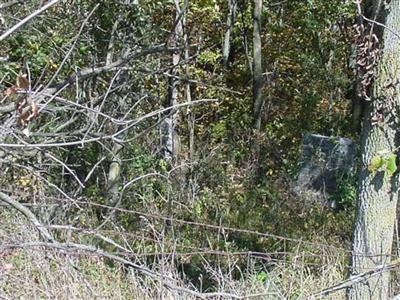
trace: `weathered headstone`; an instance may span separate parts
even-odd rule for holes
[[[299,161],[300,168],[294,191],[297,193],[302,193],[306,191],[314,192],[314,196],[317,196],[323,202],[328,200],[329,196],[335,192],[337,188],[337,181],[338,177],[344,174],[349,174],[353,171],[356,151],[355,145],[350,139],[341,137],[329,137],[316,134],[307,133],[303,135],[301,153]]]

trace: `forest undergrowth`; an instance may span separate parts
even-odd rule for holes
[[[266,257],[268,254],[216,252],[198,254],[204,275],[214,282],[214,288],[197,286],[189,279],[178,265],[178,257],[191,255],[177,252],[160,255],[150,260],[151,254],[145,252],[125,255],[132,261],[157,272],[161,277],[157,278],[147,277],[136,270],[123,265],[99,254],[77,249],[63,250],[43,246],[35,228],[20,214],[10,213],[1,209],[2,226],[0,232],[2,243],[2,251],[0,259],[0,298],[5,299],[198,299],[203,297],[209,299],[316,299],[313,295],[345,279],[347,258],[342,249],[328,249],[322,250],[323,246],[310,246],[306,251],[299,241],[297,252],[285,253],[271,257]],[[341,290],[322,299],[342,299],[345,291]],[[173,279],[174,288],[163,286],[162,276]],[[208,259],[210,255],[214,257],[220,263],[211,263]],[[83,238],[72,241],[79,244],[88,241]],[[309,258],[316,255],[315,264]],[[313,250],[317,250],[320,254],[312,254]],[[145,244],[145,240],[137,242]],[[160,243],[159,248],[164,248]]]

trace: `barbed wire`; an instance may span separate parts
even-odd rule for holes
[[[82,205],[91,206],[104,209],[112,210],[116,212],[127,213],[145,217],[169,222],[169,226],[173,227],[174,223],[183,225],[194,226],[199,228],[208,229],[220,232],[222,231],[253,235],[275,239],[286,242],[296,243],[311,246],[319,247],[340,252],[343,255],[349,255],[363,257],[388,257],[397,258],[398,256],[394,254],[374,254],[356,253],[349,249],[319,242],[314,242],[301,239],[293,238],[265,232],[244,228],[240,228],[225,226],[223,224],[217,225],[194,221],[190,221],[172,217],[168,217],[158,214],[145,212],[136,210],[110,206],[89,201],[73,199],[74,205]],[[201,252],[205,254],[212,254],[217,255],[218,251],[221,255],[228,255],[228,250],[223,254],[224,250],[200,249],[197,247],[192,247],[192,253]],[[101,230],[97,231],[90,228],[75,228],[75,231],[86,231],[87,234],[98,232],[116,233],[116,231],[110,230]],[[308,250],[309,255],[301,255],[304,257],[334,257],[338,254],[316,253],[312,253]],[[52,197],[50,196],[45,199],[66,203],[71,203],[71,200],[57,197]],[[260,252],[259,255],[273,255],[278,254],[277,252]],[[129,236],[129,235],[139,237],[133,233],[127,232],[117,232],[122,235]],[[161,241],[147,237],[148,241],[158,243]],[[298,253],[288,252],[280,252],[289,255],[298,255]],[[72,230],[70,226],[64,224],[66,230],[68,228]],[[37,206],[42,206],[45,204],[41,203]],[[184,246],[188,249],[188,244]],[[251,251],[247,251],[247,256]],[[53,225],[48,227],[51,228],[55,226]],[[140,236],[141,239],[146,237]],[[235,255],[238,255],[237,250]],[[165,243],[168,241],[162,241]],[[34,204],[29,205],[34,206]]]
[[[222,230],[239,233],[255,235],[261,237],[265,237],[291,242],[300,243],[313,246],[324,247],[344,252],[350,253],[350,251],[344,248],[339,247],[323,243],[309,241],[295,238],[287,237],[279,235],[266,232],[261,232],[256,230],[240,228],[232,227],[228,226],[211,224],[200,222],[194,221],[190,221],[172,217],[168,217],[153,213],[144,212],[136,210],[110,206],[89,201],[75,200],[74,198],[74,204],[79,204],[92,206],[105,209],[114,210],[112,211],[127,213],[144,216],[145,217],[167,221],[171,223],[177,223],[185,225],[190,225],[198,227],[216,230]],[[70,202],[70,200],[62,199],[53,197],[49,197],[52,199],[57,201],[66,202]]]

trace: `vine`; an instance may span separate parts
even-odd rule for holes
[[[392,153],[383,153],[381,152],[374,156],[373,156],[368,166],[368,170],[373,173],[375,173],[379,171],[383,171],[385,173],[385,177],[390,177],[396,172],[397,168],[396,160],[397,156],[396,154]]]

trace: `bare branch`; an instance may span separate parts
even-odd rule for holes
[[[83,22],[72,44],[70,48],[64,57],[57,70],[53,75],[48,84],[49,87],[51,84],[55,79],[56,78],[66,62],[70,56],[77,43],[82,32],[84,28],[95,11],[98,8],[99,4],[97,4],[90,12],[86,18]]]
[[[144,120],[158,115],[161,113],[172,110],[172,109],[184,107],[197,104],[209,102],[214,102],[218,100],[214,99],[201,99],[199,100],[192,101],[189,103],[184,103],[161,109],[153,111],[138,118],[134,120],[129,121],[130,125],[111,135],[108,135],[68,142],[43,143],[33,144],[28,143],[16,144],[0,143],[0,147],[13,148],[32,148],[41,147],[45,148],[74,146],[79,145],[83,146],[84,144],[106,140],[117,140],[120,142],[125,142],[117,138],[120,134],[133,127],[137,125]]]
[[[50,241],[54,241],[53,237],[51,235],[46,228],[40,222],[32,212],[27,208],[18,202],[7,195],[1,192],[0,193],[0,201],[2,201],[10,205],[20,212],[26,217],[28,218],[31,223],[35,226],[44,240]]]
[[[117,255],[103,251],[94,247],[75,243],[61,243],[32,242],[28,243],[16,244],[0,245],[0,252],[8,249],[23,248],[32,248],[41,247],[52,248],[67,251],[83,251],[91,253],[98,256],[110,259],[132,268],[147,276],[160,281],[164,287],[181,292],[194,296],[200,299],[209,299],[218,297],[218,298],[222,297],[232,299],[244,299],[257,298],[269,295],[277,295],[273,292],[247,295],[241,296],[224,292],[201,293],[187,288],[180,287],[175,284],[176,280],[163,274],[157,273],[146,267],[132,262],[131,261]]]
[[[168,52],[176,50],[175,48],[168,48],[163,45],[158,45],[144,50],[126,54],[125,56],[110,64],[105,65],[100,67],[92,67],[81,70],[72,75],[64,81],[56,84],[48,88],[38,92],[33,96],[33,100],[34,100],[39,104],[43,99],[44,95],[51,95],[55,93],[61,89],[66,87],[74,83],[78,80],[79,81],[86,79],[99,74],[114,70],[123,65],[133,60],[152,54],[163,52]],[[0,114],[13,112],[15,109],[15,103],[11,103],[5,106],[0,106]]]
[[[357,275],[353,276],[346,280],[334,286],[325,289],[317,293],[313,294],[310,298],[315,299],[313,298],[322,297],[334,292],[351,287],[352,286],[357,283],[360,283],[366,281],[370,278],[383,273],[394,269],[400,267],[400,259],[398,259],[386,265],[381,265],[373,269]]]
[[[368,18],[361,14],[361,17],[366,21],[377,25],[382,27],[386,29],[390,32],[396,37],[399,39],[400,39],[400,34],[395,31],[384,24],[374,20]]]
[[[15,25],[0,36],[0,42],[10,35],[15,31],[21,27],[33,18],[46,10],[50,7],[58,2],[60,0],[53,0],[49,2],[41,8],[36,11],[22,20]]]
[[[14,1],[10,1],[5,3],[0,4],[0,9],[2,9],[10,7],[16,4],[22,4],[23,2],[23,0],[12,0]]]
[[[75,171],[70,168],[70,167],[60,160],[51,154],[49,153],[45,153],[44,155],[49,158],[55,161],[63,167],[69,172],[82,188],[85,188],[85,186],[78,177],[75,173]]]

